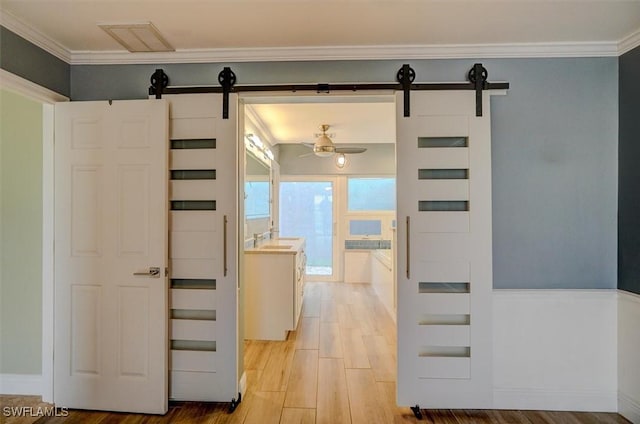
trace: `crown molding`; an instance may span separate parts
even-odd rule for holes
[[[0,9],[0,24],[7,29],[63,61],[69,64],[72,62],[72,55],[69,49],[37,30],[33,28],[21,20],[5,10]]]
[[[618,44],[618,54],[621,55],[639,46],[640,46],[640,29],[639,29],[621,40]]]
[[[271,48],[205,49],[179,50],[168,53],[131,53],[124,51],[109,51],[105,52],[77,51],[71,52],[71,65],[92,64],[147,64],[170,63],[211,63],[236,62],[297,61],[366,60],[413,59],[514,58],[592,57],[618,56],[618,42],[594,42],[592,43],[531,43],[497,44],[441,45],[370,46],[282,47]]]

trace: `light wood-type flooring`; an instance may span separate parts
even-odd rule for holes
[[[303,312],[297,331],[290,333],[287,341],[246,341],[245,346],[245,367],[247,374],[247,392],[238,408],[231,414],[227,413],[228,404],[193,402],[173,402],[166,416],[81,411],[71,410],[68,417],[18,418],[0,417],[0,422],[12,423],[212,423],[274,424],[305,423],[330,424],[448,423],[455,424],[479,423],[526,424],[629,423],[618,414],[538,411],[437,410],[423,410],[423,420],[418,422],[409,408],[395,406],[396,334],[395,325],[369,285],[357,284],[309,282],[306,286]],[[0,405],[38,405],[39,399],[26,397],[0,397]]]

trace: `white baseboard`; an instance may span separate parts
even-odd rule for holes
[[[244,397],[246,393],[247,383],[247,376],[246,372],[243,372],[239,382],[239,393],[240,391],[242,397]]]
[[[40,396],[42,393],[42,376],[33,374],[0,374],[0,394],[11,395],[36,395]]]
[[[636,401],[629,396],[619,391],[618,396],[618,412],[623,416],[630,421],[635,424],[640,424],[640,402]]]
[[[568,391],[541,389],[533,389],[525,388],[521,389],[507,388],[494,388],[494,409],[501,409],[529,410],[582,411],[617,412],[618,408],[618,393],[614,391],[608,392]]]

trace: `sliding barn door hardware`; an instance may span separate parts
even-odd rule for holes
[[[223,111],[222,115],[223,119],[228,119],[229,111],[229,94],[232,88],[236,82],[236,76],[230,67],[224,67],[222,71],[218,74],[218,81],[222,87],[223,97]]]
[[[476,116],[482,116],[482,91],[486,89],[487,84],[488,72],[486,68],[484,68],[482,64],[476,63],[473,68],[469,71],[468,76],[469,81],[474,85],[476,96]]]
[[[420,408],[418,404],[417,404],[414,406],[410,407],[410,408],[414,415],[417,420],[422,420],[423,416]]]
[[[168,77],[162,69],[157,69],[151,77],[151,85],[149,89],[149,95],[154,95],[158,100],[164,94],[217,93],[223,93],[223,119],[228,119],[230,93],[251,92],[314,91],[318,93],[329,93],[334,91],[394,90],[403,92],[404,108],[404,117],[410,117],[410,91],[437,90],[474,90],[476,97],[476,116],[483,116],[482,102],[484,90],[501,89],[509,89],[509,82],[488,83],[488,70],[480,63],[476,63],[469,71],[467,75],[468,81],[457,83],[414,83],[416,72],[409,64],[405,64],[397,71],[395,83],[360,83],[352,84],[348,83],[332,84],[328,83],[306,84],[260,85],[236,85],[237,79],[235,74],[229,67],[225,67],[218,75],[218,82],[221,86],[202,86],[168,87]]]
[[[241,402],[242,400],[242,395],[239,391],[237,399],[236,398],[232,398],[232,399],[229,406],[229,413],[233,413],[237,408]]]
[[[396,78],[401,84],[404,95],[404,117],[410,117],[410,92],[412,84],[415,79],[416,75],[415,70],[408,65],[409,64],[404,64],[397,73]]]
[[[161,99],[164,90],[168,85],[169,80],[167,74],[161,69],[156,69],[150,78],[151,86],[149,90],[150,95],[155,94],[156,99]],[[153,90],[153,93],[150,92]]]

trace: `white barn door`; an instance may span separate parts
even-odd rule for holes
[[[238,398],[238,241],[238,141],[237,94],[230,95],[229,119],[222,119],[222,94],[181,94],[164,96],[170,103],[170,202],[171,206],[170,215],[170,398],[176,400],[229,402]]]
[[[56,104],[55,111],[55,318],[54,402],[61,407],[163,414],[167,411],[167,280],[164,269],[168,266],[167,215],[168,102],[161,100],[115,102],[77,102]]]
[[[491,151],[489,94],[485,92],[482,117],[475,117],[475,93],[471,91],[415,92],[411,92],[411,117],[403,117],[402,93],[397,94],[397,115],[398,285],[398,404],[408,406],[418,405],[422,408],[492,408],[492,286]]]

